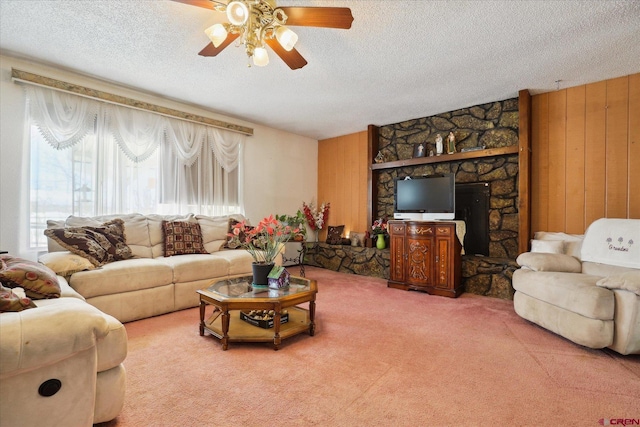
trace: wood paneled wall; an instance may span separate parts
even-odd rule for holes
[[[344,237],[350,232],[365,232],[367,228],[367,194],[368,190],[367,177],[369,167],[367,153],[368,148],[367,131],[351,134],[319,141],[318,146],[318,203],[331,202],[328,225],[345,225]],[[326,235],[326,230],[319,236],[322,240]]]
[[[581,235],[593,221],[602,217],[627,218],[640,218],[640,73],[637,74],[533,96],[531,108],[532,113],[531,136],[532,161],[531,166],[531,231],[560,231]]]

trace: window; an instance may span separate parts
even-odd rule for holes
[[[30,231],[30,248],[46,247],[46,238],[43,233],[47,220],[65,220],[69,215],[86,216],[135,213],[184,214],[188,213],[218,215],[244,212],[241,198],[240,151],[245,136],[225,133],[206,126],[172,119],[146,112],[114,111],[114,109],[127,109],[37,87],[29,87],[31,156]],[[80,109],[94,116],[83,119],[78,118]],[[87,102],[97,104],[86,107]]]

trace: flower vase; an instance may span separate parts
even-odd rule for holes
[[[252,264],[253,280],[252,286],[264,286],[264,287],[268,286],[268,276],[270,272],[274,266],[274,263],[265,264],[263,263],[254,263]]]
[[[384,234],[378,234],[377,237],[376,245],[377,249],[385,249],[386,247],[385,237]]]

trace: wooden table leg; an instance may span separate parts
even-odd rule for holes
[[[315,316],[315,300],[311,300],[309,303],[309,316],[310,320],[309,331],[310,336],[314,336],[315,330],[315,324],[314,320]]]
[[[200,321],[199,332],[200,336],[204,336],[204,332],[205,324],[204,320],[205,314],[205,309],[206,305],[204,301],[202,299],[200,302]]]
[[[229,329],[229,325],[230,317],[228,307],[225,307],[222,311],[222,330],[223,336],[221,342],[222,340],[222,347],[225,352],[228,348],[228,343],[229,337],[228,333]]]
[[[278,350],[281,343],[280,331],[281,321],[281,310],[278,308],[275,313],[274,320],[274,350]]]

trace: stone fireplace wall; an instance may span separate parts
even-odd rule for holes
[[[488,157],[459,161],[446,161],[447,154],[439,156],[443,162],[381,170],[378,175],[377,190],[378,194],[377,217],[393,218],[393,207],[394,179],[398,177],[430,175],[442,173],[455,173],[456,183],[488,182],[490,189],[489,232],[489,257],[515,259],[518,254],[518,216],[517,212],[518,188],[518,155],[511,155]],[[431,151],[435,152],[435,138],[439,133],[445,140],[450,131],[456,136],[456,152],[468,147],[497,148],[518,145],[519,118],[518,113],[518,98],[513,98],[502,101],[481,105],[432,116],[379,127],[379,148],[386,161],[407,159],[413,156],[415,144],[425,144],[427,154]]]

